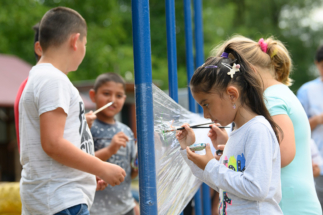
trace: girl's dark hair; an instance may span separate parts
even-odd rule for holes
[[[245,59],[236,52],[230,48],[230,44],[226,47],[225,52],[229,54],[229,58],[219,57],[211,57],[206,60],[206,62],[195,71],[190,82],[190,86],[193,92],[200,92],[209,93],[213,90],[219,91],[220,97],[230,84],[236,85],[240,91],[240,101],[242,106],[246,105],[254,112],[265,117],[269,122],[275,133],[276,137],[279,143],[278,129],[283,134],[281,129],[272,119],[265,105],[263,93],[263,84],[260,77],[251,68]],[[228,73],[230,70],[222,64],[229,64],[231,68],[235,62],[240,65],[240,71],[236,72],[232,78]],[[214,65],[218,67],[216,68],[209,66]]]

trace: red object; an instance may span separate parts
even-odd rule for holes
[[[28,78],[26,78],[22,83],[19,88],[16,97],[14,105],[15,124],[16,129],[16,133],[18,149],[20,152],[20,146],[19,129],[19,102],[24,89],[28,80]]]
[[[18,149],[20,148],[19,129],[19,101],[22,93],[27,82],[26,76],[27,78],[32,67],[33,66],[29,64],[15,56],[10,55],[0,54],[0,107],[5,107],[9,108],[14,107],[15,123],[16,133],[17,139]],[[86,94],[82,93],[80,94],[84,102],[85,109],[90,110],[95,110],[95,104],[89,99],[86,90]],[[18,88],[19,88],[18,93],[16,93]]]

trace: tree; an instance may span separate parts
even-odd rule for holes
[[[30,63],[35,64],[33,52],[33,32],[31,27],[38,22],[46,11],[52,7],[63,6],[72,8],[79,12],[86,20],[88,25],[88,36],[87,55],[77,71],[68,76],[73,80],[95,79],[101,73],[113,71],[125,76],[126,71],[133,72],[132,30],[131,9],[131,0],[93,0],[89,1],[73,0],[16,0],[14,5],[10,0],[1,0],[0,5],[0,51],[3,53],[16,55]],[[312,23],[304,26],[304,20],[308,19],[313,9],[321,6],[322,0],[318,2],[313,0],[304,1],[298,0],[263,0],[259,1],[247,0],[230,0],[226,1],[203,1],[203,13],[204,45],[205,57],[209,56],[212,49],[220,42],[235,34],[240,34],[256,40],[273,35],[284,43],[290,51],[295,65],[292,77],[295,81],[291,89],[295,92],[301,84],[313,78],[313,62],[315,51],[320,42],[320,38],[323,31],[321,26],[313,27]],[[165,1],[150,0],[150,17],[153,79],[160,80],[160,86],[164,89],[168,88],[167,67],[166,22],[165,13]],[[187,87],[186,69],[183,1],[175,1],[176,26],[178,69],[178,79],[179,87]]]

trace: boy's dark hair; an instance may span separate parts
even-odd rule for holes
[[[39,41],[39,23],[35,24],[32,28],[33,29],[35,33],[34,38],[34,46],[35,44],[35,43]],[[36,61],[38,61],[38,56],[34,50],[35,58],[36,56]]]
[[[323,45],[322,45],[317,49],[316,54],[315,60],[318,62],[319,62],[323,61]]]
[[[116,83],[120,83],[124,86],[123,87],[125,91],[125,82],[123,78],[118,74],[112,72],[110,73],[106,73],[99,75],[96,79],[94,86],[94,90],[96,93],[98,89],[104,84],[111,81]]]
[[[72,9],[64,7],[57,7],[48,11],[43,17],[40,23],[39,30],[39,40],[43,51],[46,51],[48,47],[53,46],[58,46],[65,42],[72,33],[80,33],[80,39],[87,35],[87,27],[86,22],[82,16],[79,13]]]
[[[242,106],[246,105],[256,114],[264,116],[269,122],[275,133],[278,142],[280,142],[278,134],[278,130],[283,134],[281,129],[272,119],[265,105],[263,93],[263,85],[260,80],[245,59],[236,52],[230,48],[230,44],[225,48],[225,52],[229,54],[229,58],[221,57],[211,57],[207,59],[205,63],[196,70],[193,75],[190,82],[190,87],[192,91],[197,93],[200,92],[209,93],[213,90],[216,90],[222,98],[223,93],[230,84],[235,84],[240,90],[241,95],[240,100]],[[235,63],[240,65],[240,71],[234,74],[233,78],[228,74],[229,70],[228,65],[232,66]]]

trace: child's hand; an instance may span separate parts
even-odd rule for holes
[[[101,175],[99,177],[112,186],[118,185],[122,182],[124,181],[124,177],[126,176],[124,169],[117,165],[111,163],[105,162],[103,162],[103,170]]]
[[[176,137],[178,140],[180,144],[182,149],[184,149],[188,146],[192,145],[195,141],[195,135],[193,131],[189,126],[190,125],[186,123],[181,126],[185,128],[186,129],[181,130],[177,130],[176,133]]]
[[[219,161],[222,155],[223,154],[219,155],[218,155],[215,153],[214,155],[215,159]],[[218,149],[216,150],[220,150],[224,151],[225,145],[218,145]]]
[[[212,124],[211,128],[208,134],[209,139],[210,138],[215,149],[218,149],[218,145],[225,145],[228,139],[228,135],[225,129],[223,128],[219,128],[220,124]]]
[[[108,185],[105,181],[101,179],[97,176],[96,175],[97,186],[96,191],[101,191],[105,189]]]
[[[320,169],[318,165],[314,163],[312,163],[313,173],[314,178],[319,176],[320,174]]]
[[[88,124],[89,128],[91,128],[94,121],[97,117],[93,112],[94,111],[91,111],[85,114],[85,116],[86,120]]]
[[[205,155],[201,155],[197,154],[192,151],[191,151],[189,147],[186,148],[187,154],[188,159],[195,163],[197,166],[203,170],[205,169],[205,167],[210,160],[214,159],[214,156],[212,154],[212,150],[211,152],[210,146],[211,145],[207,144],[205,149],[206,153]]]
[[[116,154],[117,152],[120,148],[122,145],[122,147],[126,147],[126,144],[128,140],[129,142],[129,138],[122,132],[119,132],[115,135],[114,135],[111,141],[111,144],[107,147],[109,148],[109,152],[112,154]]]

